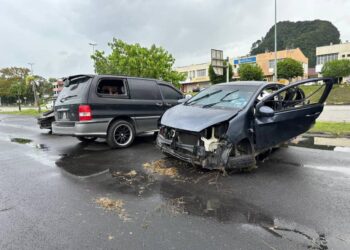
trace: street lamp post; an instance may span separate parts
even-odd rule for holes
[[[277,0],[275,0],[275,19],[274,32],[275,30],[274,39],[274,81],[277,81],[278,78],[277,73]]]
[[[34,81],[34,77],[33,80],[31,82],[32,86],[32,90],[34,94],[34,99],[36,106],[37,104],[38,110],[40,113],[41,111],[39,96],[37,94],[36,86],[36,82]],[[31,74],[33,78],[34,76],[33,67],[34,63],[30,62],[32,63],[27,63],[30,65],[31,69]]]
[[[93,56],[95,53],[95,46],[97,46],[97,43],[89,43],[90,46],[92,46]],[[94,66],[94,73],[96,73],[96,69]]]

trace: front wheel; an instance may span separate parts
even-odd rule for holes
[[[86,136],[78,136],[77,139],[81,141],[82,142],[83,142],[87,143],[95,141],[97,138],[98,137],[94,137],[90,136],[92,137]]]
[[[131,145],[135,138],[135,131],[134,127],[130,122],[123,120],[118,120],[113,123],[109,128],[107,134],[107,141],[108,145],[112,148],[125,148]]]

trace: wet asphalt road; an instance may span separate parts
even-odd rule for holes
[[[227,177],[215,171],[205,171],[165,158],[166,166],[175,167],[178,174],[174,177],[152,174],[143,169],[143,163],[159,160],[165,157],[155,148],[153,136],[139,137],[132,148],[121,150],[110,150],[102,140],[89,145],[78,142],[75,138],[54,136],[38,129],[32,117],[0,115],[0,249],[280,249],[350,249],[350,153],[297,147],[281,148],[250,173],[230,173]],[[124,211],[107,211],[94,202],[101,197],[123,200]],[[127,175],[132,170],[136,170],[136,175]],[[14,140],[13,138],[23,138],[28,140]]]

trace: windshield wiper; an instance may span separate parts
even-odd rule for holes
[[[232,99],[224,100],[226,97],[232,94],[237,92],[238,91],[240,90],[236,90],[228,93],[224,96],[217,102],[207,104],[202,106],[202,108],[205,108],[213,106],[219,103],[226,102],[230,102],[239,98],[239,97]]]
[[[67,96],[61,99],[60,98],[60,102],[63,102],[71,98],[79,96],[77,95],[69,95],[71,96]]]
[[[209,93],[190,102],[184,103],[187,105],[192,104],[190,103],[194,103],[200,100],[208,97],[218,93],[222,91],[223,90],[218,90],[216,91],[215,91],[211,93]]]

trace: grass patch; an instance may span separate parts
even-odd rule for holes
[[[36,116],[41,114],[42,113],[48,111],[45,109],[46,110],[41,110],[41,113],[38,112],[37,109],[23,109],[21,112],[17,110],[18,111],[0,111],[0,114],[4,114],[19,115],[27,115]]]
[[[350,123],[340,122],[316,122],[315,126],[311,129],[310,128],[309,132],[316,133],[328,133],[333,135],[342,136],[346,135],[350,136]]]
[[[332,89],[326,101],[327,104],[337,105],[342,104],[350,104],[350,85],[344,85],[334,84]],[[303,86],[302,88],[305,92],[306,96],[319,88],[321,86],[315,85],[311,85],[307,86]]]

